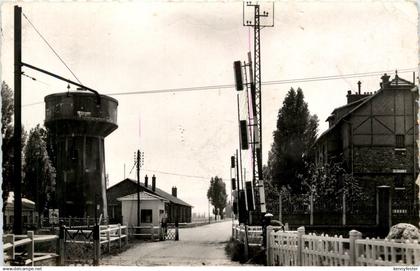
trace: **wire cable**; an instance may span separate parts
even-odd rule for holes
[[[381,71],[349,74],[312,77],[301,78],[269,81],[262,82],[262,85],[275,85],[296,83],[311,82],[323,81],[330,80],[337,80],[347,78],[354,78],[367,77],[381,75],[384,73],[388,73],[395,72],[392,70]],[[184,92],[188,92],[208,90],[217,90],[231,88],[235,87],[235,84],[226,84],[222,85],[213,85],[197,87],[174,88],[172,89],[162,89],[142,91],[121,92],[111,93],[103,93],[103,94],[111,96],[138,95],[149,94],[167,93]],[[416,68],[407,68],[398,70],[399,73],[405,73],[412,72],[416,70]],[[34,103],[22,105],[22,107],[30,106],[40,104],[44,102],[36,102]]]
[[[83,85],[76,75],[74,73],[70,68],[59,55],[50,44],[46,39],[40,32],[23,12],[22,13],[22,14],[24,17],[33,28],[36,32],[42,39],[53,52],[59,59],[62,63],[70,72],[78,82],[82,85]]]
[[[199,179],[204,179],[209,182],[212,177],[199,176],[195,175],[190,175],[178,173],[163,171],[156,170],[150,169],[142,169],[145,171],[151,172],[164,174],[168,175],[172,175],[176,176],[192,178]],[[228,180],[230,179],[226,178],[220,177],[223,179]]]
[[[262,85],[273,85],[293,83],[308,82],[343,79],[346,78],[352,78],[367,77],[376,75],[380,75],[384,73],[395,72],[392,70],[387,70],[383,71],[369,72],[362,73],[358,73],[338,75],[325,76],[313,77],[301,78],[280,80],[268,81],[262,82]],[[176,92],[197,91],[206,90],[221,89],[232,88],[236,85],[232,84],[225,84],[223,85],[213,85],[197,87],[174,88],[172,89],[161,89],[142,91],[121,92],[109,93],[104,93],[105,95],[116,96],[128,95],[145,94],[152,94],[172,92]],[[403,73],[411,72],[416,70],[416,68],[406,68],[397,71]]]

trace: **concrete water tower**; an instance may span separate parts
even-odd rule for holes
[[[53,147],[53,157],[55,161],[57,173],[56,180],[56,192],[57,202],[60,217],[95,217],[95,207],[98,218],[102,213],[104,219],[108,217],[107,213],[106,192],[104,138],[117,128],[117,111],[118,101],[108,96],[81,92],[67,92],[45,96],[46,110],[45,126],[49,129],[50,141]]]

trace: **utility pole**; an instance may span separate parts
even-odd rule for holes
[[[137,174],[137,226],[140,226],[141,221],[140,218],[140,181],[140,150],[137,150],[136,168]]]
[[[257,215],[261,215],[260,220],[262,219],[262,214],[266,212],[264,186],[262,167],[262,116],[261,81],[261,46],[260,32],[263,27],[274,27],[274,3],[272,3],[272,22],[268,24],[261,23],[260,19],[268,17],[269,13],[266,11],[260,12],[260,5],[249,2],[243,2],[243,26],[253,27],[254,31],[254,49],[253,74],[251,74],[251,94],[253,113],[253,123],[254,127],[253,140],[254,145],[253,152],[253,183],[256,188],[255,193],[257,205],[256,212]],[[254,9],[254,16],[252,20],[245,20],[245,7],[250,7]]]
[[[21,172],[22,162],[22,143],[21,134],[22,130],[21,121],[21,61],[22,55],[21,44],[22,46],[21,20],[22,8],[18,6],[14,6],[14,165],[13,169],[14,173],[13,183],[14,195],[14,211],[13,234],[22,234],[22,209],[21,190],[22,176]]]

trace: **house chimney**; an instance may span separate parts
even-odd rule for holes
[[[177,187],[172,187],[172,196],[177,197]]]
[[[358,83],[358,93],[360,96],[361,92],[361,81],[358,81],[357,85]]]
[[[386,88],[389,84],[389,80],[390,76],[385,73],[381,78],[382,79],[381,88]]]
[[[156,178],[154,174],[152,177],[152,191],[155,192],[156,186]]]
[[[148,177],[149,176],[145,175],[145,187],[148,187]]]

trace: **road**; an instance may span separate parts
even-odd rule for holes
[[[231,261],[225,253],[225,245],[231,235],[231,221],[226,221],[193,228],[179,229],[179,241],[144,242],[136,243],[129,249],[117,255],[109,256],[105,256],[101,261],[101,265],[138,266],[202,266],[239,265],[239,263]]]

